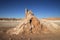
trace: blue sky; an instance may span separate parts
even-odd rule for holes
[[[60,17],[60,1],[58,0],[0,0],[0,17],[11,18],[23,18],[25,15],[25,8],[30,9],[28,10],[32,10],[36,17],[40,18],[44,18],[55,17]]]

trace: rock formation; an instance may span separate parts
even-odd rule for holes
[[[26,15],[23,21],[17,26],[16,27],[11,29],[7,31],[7,33],[12,35],[13,34],[19,35],[18,34],[23,32],[28,33],[34,33],[35,35],[35,33],[39,34],[41,31],[41,27],[40,22],[34,15],[31,10],[29,10],[25,9],[25,13]]]
[[[54,23],[59,22],[60,22],[60,21],[56,20],[58,21],[54,21],[45,19],[40,19],[40,20],[39,22],[38,18],[36,18],[31,10],[25,9],[25,18],[14,28],[10,29],[5,33],[12,35],[14,34],[17,35],[21,33],[28,34],[32,33],[33,34],[48,33],[52,33],[57,32],[57,29],[59,33],[60,30],[60,26],[59,26]]]

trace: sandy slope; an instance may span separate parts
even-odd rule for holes
[[[50,20],[44,19],[40,19],[41,24],[43,24],[43,27],[48,27],[46,28],[52,32],[56,32],[58,30],[59,32],[60,27],[58,23],[60,22],[60,20]]]

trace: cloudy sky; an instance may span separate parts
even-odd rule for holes
[[[60,1],[58,0],[0,0],[0,17],[3,18],[3,17],[8,18],[23,18],[25,15],[25,8],[26,8],[30,10],[32,10],[36,17],[40,18],[44,18],[55,17],[60,17]]]

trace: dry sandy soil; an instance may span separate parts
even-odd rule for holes
[[[42,30],[40,34],[36,34],[30,33],[26,34],[28,33],[23,32],[18,35],[12,35],[6,34],[6,31],[16,26],[21,22],[19,21],[15,21],[17,20],[12,21],[0,20],[0,40],[60,40],[60,20],[58,19],[57,21],[55,18],[55,22],[53,19],[40,19],[41,24],[44,24],[42,26],[44,27]],[[46,31],[44,28],[48,28],[46,29],[51,31]],[[43,30],[44,30],[44,31],[43,32]]]

